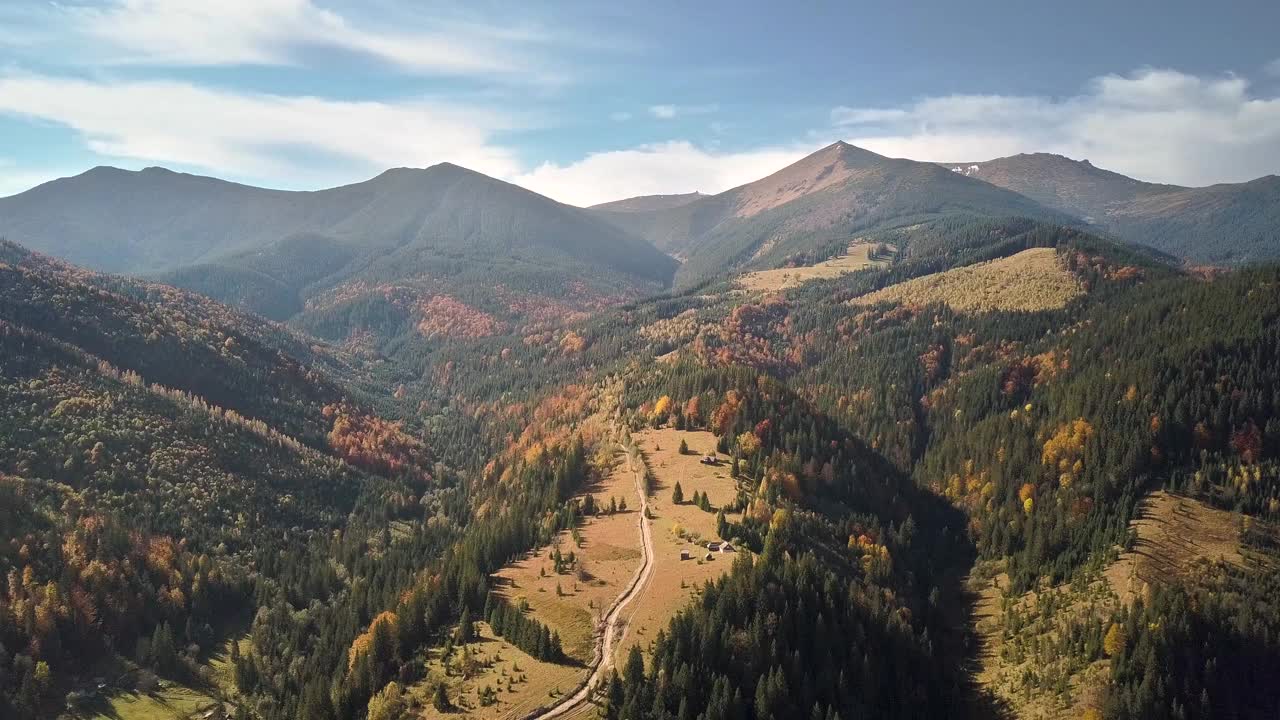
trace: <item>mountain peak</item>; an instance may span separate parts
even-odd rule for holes
[[[880,165],[889,159],[843,141],[837,141],[762,179],[735,189],[737,197],[737,209],[735,213],[738,217],[750,217],[810,194],[841,184],[873,167]]]

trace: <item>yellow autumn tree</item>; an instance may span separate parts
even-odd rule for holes
[[[760,449],[761,445],[759,438],[752,431],[746,431],[737,436],[736,441],[743,456],[750,456],[755,454]]]
[[[663,418],[670,412],[672,401],[669,395],[663,395],[656,402],[651,413],[652,418],[657,419]]]
[[[1104,650],[1109,657],[1113,657],[1122,651],[1126,645],[1127,639],[1124,627],[1118,623],[1113,623],[1109,628],[1104,638],[1103,646]]]
[[[367,708],[367,720],[396,720],[401,717],[405,708],[401,688],[398,683],[393,681],[389,683],[380,691],[370,698]]]
[[[398,616],[392,611],[383,611],[371,621],[366,632],[357,637],[353,642],[348,652],[348,660],[349,668],[353,667],[360,656],[368,651],[373,641],[373,637],[379,625],[386,623],[389,627],[389,632],[394,636],[398,623]]]
[[[1093,436],[1095,431],[1092,425],[1081,417],[1059,427],[1054,434],[1044,444],[1042,451],[1042,465],[1055,468],[1062,473],[1059,478],[1060,485],[1065,488],[1070,486],[1073,480],[1083,468],[1083,457],[1086,444]]]

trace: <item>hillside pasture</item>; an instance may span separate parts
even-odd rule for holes
[[[463,649],[457,646],[449,658],[444,658],[439,648],[431,650],[426,665],[427,678],[411,687],[406,692],[406,705],[421,714],[410,713],[404,717],[443,718],[460,716],[488,720],[503,718],[522,718],[535,710],[554,703],[559,695],[573,690],[582,678],[582,668],[575,664],[556,664],[537,661],[493,633],[487,623],[475,622],[476,641],[466,646],[467,670],[463,669]],[[433,707],[432,696],[436,685],[443,681],[447,695],[454,707],[453,711],[441,712]],[[485,686],[493,690],[497,701],[487,706],[481,703],[480,694]]]
[[[666,428],[646,430],[632,435],[652,475],[650,506],[654,516],[652,531],[656,556],[653,576],[625,616],[628,621],[626,632],[615,648],[614,660],[620,667],[633,645],[647,651],[658,631],[666,628],[675,614],[697,596],[704,584],[728,572],[734,562],[746,549],[737,546],[734,553],[713,553],[710,561],[705,560],[707,542],[721,540],[716,534],[716,510],[733,502],[737,494],[736,482],[730,475],[729,459],[721,454],[718,465],[702,465],[703,454],[714,453],[717,439],[713,433],[702,431],[685,431]],[[712,509],[711,513],[698,508],[691,500],[695,493],[707,493]],[[677,506],[671,501],[675,483],[680,482],[685,501]],[[681,440],[687,443],[690,454],[679,454]],[[690,551],[690,559],[680,560],[681,550]]]
[[[856,241],[849,245],[845,253],[831,259],[808,266],[779,268],[746,273],[737,280],[741,287],[750,292],[768,293],[786,290],[810,281],[835,278],[864,268],[884,266],[888,263],[888,258],[872,258],[876,244]]]
[[[855,305],[873,305],[883,303],[919,306],[941,302],[957,312],[977,313],[999,311],[1040,311],[1060,308],[1085,292],[1081,282],[1061,264],[1054,248],[1032,248],[1007,257],[924,276],[884,288],[851,300]]]
[[[633,478],[625,463],[620,460],[606,479],[582,495],[592,495],[597,505],[609,506],[611,498],[626,502],[626,510],[586,518],[577,531],[581,542],[575,543],[572,531],[562,532],[550,546],[542,548],[503,568],[494,577],[499,594],[510,603],[518,604],[522,599],[528,603],[530,614],[560,635],[565,652],[574,660],[585,663],[591,660],[594,650],[594,630],[599,618],[623,590],[641,564],[640,540],[636,520],[640,505]],[[557,545],[565,558],[573,551],[577,566],[557,575],[550,556]]]

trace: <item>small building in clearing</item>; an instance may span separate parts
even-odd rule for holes
[[[709,551],[714,552],[719,552],[721,548],[721,542],[711,541],[713,542],[708,542],[706,546]]]
[[[688,560],[692,557],[690,552],[687,548],[680,551],[680,560]]]
[[[735,552],[735,548],[728,542],[724,542],[720,547],[720,553],[730,553]]]

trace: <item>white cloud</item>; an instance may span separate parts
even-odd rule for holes
[[[395,103],[339,101],[319,98],[236,93],[175,82],[136,82],[106,83],[30,74],[0,74],[0,113],[60,124],[78,132],[92,151],[103,156],[205,168],[218,173],[260,178],[307,177],[309,182],[343,179],[396,166],[423,166],[447,160],[491,175],[510,176],[519,171],[513,153],[490,142],[489,133],[506,127],[507,119],[487,110],[424,101]],[[326,158],[329,172],[341,173],[324,179],[305,171],[307,155]]]
[[[56,37],[79,39],[68,52],[104,63],[188,66],[250,65],[298,65],[307,49],[337,50],[370,56],[405,72],[436,75],[508,75],[559,82],[564,79],[538,62],[533,47],[551,40],[536,29],[443,19],[444,11],[406,16],[393,15],[378,22],[357,22],[351,16],[321,7],[310,0],[110,0],[102,7],[51,5],[41,17],[30,11],[25,18],[32,32],[45,31]]]
[[[697,115],[715,113],[718,109],[718,105],[713,104],[695,105],[685,105],[661,104],[650,106],[648,110],[650,115],[658,119],[668,120],[683,116]]]
[[[697,192],[716,193],[763,177],[817,149],[816,145],[761,148],[742,152],[713,153],[682,140],[623,150],[593,153],[579,161],[565,165],[545,163],[529,172],[514,177],[513,182],[566,203],[583,206],[640,195]]]
[[[1126,75],[1109,75],[1093,80],[1082,94],[1065,98],[1027,96],[961,95],[927,98],[900,107],[878,108],[836,107],[831,114],[832,122],[850,142],[886,155],[923,160],[978,161],[1023,152],[1054,152],[1078,159],[1087,158],[1096,165],[1147,180],[1192,185],[1244,181],[1280,170],[1280,97],[1260,97],[1252,93],[1247,79],[1232,75],[1208,78],[1167,70],[1148,70]]]

